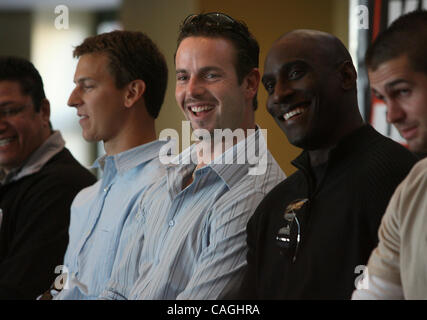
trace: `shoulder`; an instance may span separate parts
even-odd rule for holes
[[[246,183],[250,189],[254,189],[258,192],[265,195],[272,189],[284,180],[286,179],[286,175],[280,167],[274,158],[268,150],[267,155],[265,160],[260,159],[256,166],[250,168],[247,177],[243,178],[241,183]]]
[[[96,182],[95,176],[88,170],[81,165],[71,154],[68,149],[64,148],[64,149],[47,162],[45,166],[39,171],[39,179],[46,181],[51,181],[52,183],[64,185],[75,186],[80,189]]]
[[[412,180],[416,179],[427,180],[427,158],[424,158],[416,163],[416,164],[412,169],[409,175],[408,176],[408,180]]]
[[[254,166],[250,167],[247,173],[241,177],[239,181],[232,186],[230,190],[226,195],[226,198],[230,199],[231,202],[242,201],[251,201],[256,198],[257,204],[276,186],[286,179],[286,175],[268,151],[265,161],[261,160]]]
[[[400,236],[405,243],[403,245],[408,243],[419,244],[424,241],[418,236],[424,234],[427,226],[427,192],[427,158],[417,163],[406,178],[400,185],[393,196],[392,200],[389,207],[390,215],[394,216],[394,220],[400,231]],[[424,254],[423,252],[419,252],[420,255]]]
[[[427,226],[427,215],[425,215],[427,208],[427,158],[418,162],[413,168],[407,177],[400,183],[392,197],[388,206],[381,225],[380,234],[385,239],[390,237],[396,233],[396,238],[402,237],[410,240],[412,236],[422,234],[425,230],[425,226]],[[412,241],[417,242],[418,235],[414,237]]]
[[[408,175],[403,181],[400,186],[401,192],[407,196],[412,198],[415,197],[423,197],[427,200],[427,196],[425,192],[427,189],[427,157],[426,159],[420,160],[412,169]]]
[[[161,163],[158,157],[152,159],[137,166],[131,170],[125,175],[125,180],[132,184],[137,184],[142,187],[151,185],[166,175],[166,169],[165,165]]]
[[[389,138],[382,135],[376,131],[372,134],[372,140],[367,143],[366,151],[363,156],[368,160],[374,165],[388,165],[397,168],[399,167],[407,169],[412,167],[415,163],[417,161],[417,157],[407,149],[400,144],[396,142]]]
[[[85,187],[78,192],[74,199],[73,204],[78,203],[84,203],[86,204],[95,198],[98,193],[98,192],[101,187],[102,180],[101,179],[99,180],[93,184],[86,187]]]
[[[403,180],[417,161],[417,157],[403,146],[389,138],[383,136],[376,131],[372,134],[371,141],[367,141],[365,149],[361,154],[355,156],[358,162],[355,162],[355,170],[361,179],[358,180],[365,185],[371,185],[378,190],[392,188],[389,190],[394,190],[399,183]]]
[[[61,201],[63,200],[69,202],[82,189],[96,182],[96,178],[86,169],[77,162],[71,155],[67,149],[63,149],[46,163],[39,171],[23,178],[16,182],[15,190],[17,188],[20,199],[27,199],[28,203],[44,201]]]

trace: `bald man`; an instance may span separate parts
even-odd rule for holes
[[[367,261],[370,253],[377,243],[377,230],[389,199],[399,183],[406,175],[416,160],[408,150],[378,133],[370,126],[364,123],[357,106],[356,74],[350,55],[342,43],[333,35],[313,30],[296,30],[284,35],[276,41],[267,56],[262,81],[268,93],[267,109],[292,144],[304,150],[292,163],[298,170],[269,193],[260,204],[248,224],[247,231],[248,252],[247,257],[248,265],[243,284],[238,293],[238,298],[255,299],[349,299],[354,288],[354,283]]]

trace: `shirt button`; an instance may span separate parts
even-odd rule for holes
[[[172,227],[175,225],[175,221],[174,220],[170,220],[169,222],[169,226]]]
[[[145,222],[145,218],[139,210],[136,215],[136,220],[143,223]]]
[[[106,192],[108,191],[108,187],[106,187],[103,189],[105,193]]]

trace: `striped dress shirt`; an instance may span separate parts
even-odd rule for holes
[[[192,174],[196,166],[190,159],[196,148],[192,146],[179,155],[180,164],[168,164],[166,176],[144,192],[139,201],[139,208],[129,216],[125,226],[131,230],[125,235],[132,235],[132,240],[125,239],[119,251],[108,286],[100,297],[104,299],[215,299],[223,297],[230,289],[238,286],[242,278],[242,271],[246,263],[246,225],[258,204],[271,189],[286,177],[267,149],[265,140],[259,130],[226,151],[220,156],[227,159],[231,152],[233,164],[218,164],[217,158],[211,163],[195,171],[193,182],[184,189],[182,187],[188,176]],[[265,155],[265,170],[253,173],[254,163]],[[247,150],[254,150],[258,147],[261,151],[257,159]],[[242,164],[236,163],[236,159],[243,156],[247,160]]]

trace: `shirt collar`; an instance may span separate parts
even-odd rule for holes
[[[141,145],[125,151],[111,156],[106,155],[106,154],[100,157],[93,163],[92,168],[101,168],[101,170],[104,170],[105,163],[111,159],[115,166],[118,172],[123,172],[135,167],[141,164],[149,161],[159,156],[160,148],[168,142],[166,141],[156,140],[151,142]]]
[[[368,140],[369,141],[375,137],[375,130],[370,124],[365,124],[353,131],[346,136],[330,151],[329,156],[328,163],[333,162],[337,162],[341,161],[342,157],[348,155],[350,151],[352,155],[353,154],[365,146]],[[306,168],[310,167],[310,162],[309,155],[307,150],[303,150],[303,152],[296,158],[292,162],[293,165],[301,169],[301,167]]]
[[[267,144],[262,133],[262,130],[258,127],[243,140],[239,142],[231,148],[227,150],[220,156],[215,159],[209,165],[223,180],[230,189],[240,181],[245,175],[250,174],[250,170],[258,165],[260,161],[266,161],[267,151]],[[231,164],[224,163],[228,158],[233,159]],[[223,164],[217,164],[216,162],[221,159]]]
[[[227,150],[208,164],[195,172],[195,176],[202,175],[211,169],[222,179],[229,189],[238,183],[244,175],[248,174],[252,168],[256,167],[259,161],[267,161],[267,144],[261,130],[258,126],[253,132],[248,132],[248,136]],[[167,169],[183,173],[188,171],[192,171],[197,163],[197,151],[194,144],[193,144],[172,160]],[[233,161],[225,161],[231,159]]]
[[[55,130],[41,145],[41,146],[34,151],[21,167],[10,171],[8,174],[0,173],[0,178],[3,174],[2,185],[13,181],[16,181],[26,176],[36,173],[42,169],[42,168],[49,160],[63,149],[65,145],[65,141],[64,141],[60,132]]]

